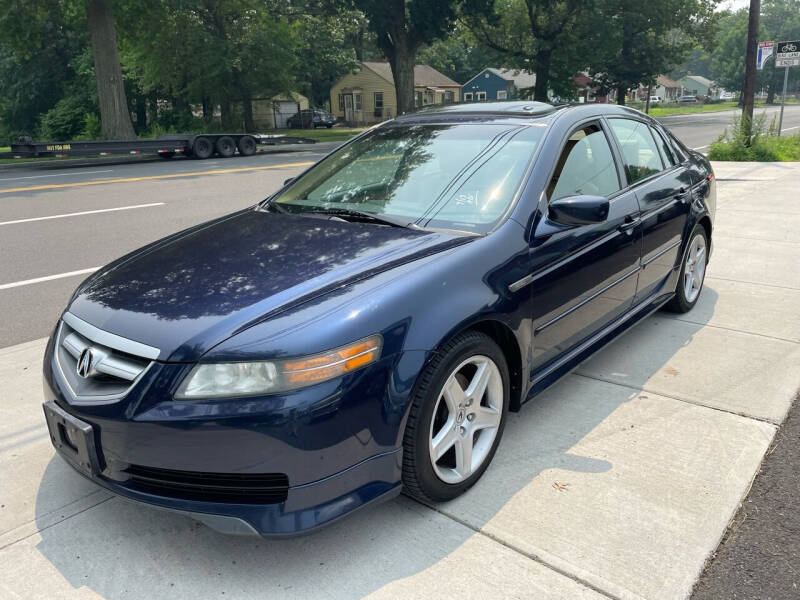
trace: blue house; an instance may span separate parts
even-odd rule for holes
[[[486,68],[464,84],[462,88],[462,98],[464,102],[515,99],[532,99],[536,78],[535,74],[523,70],[511,69]]]

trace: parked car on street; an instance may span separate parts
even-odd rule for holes
[[[661,307],[686,313],[698,302],[711,249],[716,190],[711,164],[641,112],[607,103],[560,106],[524,101],[441,106],[396,118],[355,137],[257,205],[171,235],[104,266],[77,288],[51,335],[44,358],[45,416],[56,451],[81,475],[126,498],[185,513],[220,531],[282,536],[312,530],[403,491],[426,502],[446,501],[464,493],[485,473],[498,447],[509,415],[614,338]]]
[[[658,96],[654,95],[649,97],[649,102],[651,105],[661,103],[662,99]]]
[[[331,128],[335,123],[335,117],[329,112],[319,109],[305,109],[300,111],[288,119],[286,124],[291,128],[311,128],[324,127]]]
[[[677,102],[682,103],[694,103],[699,102],[699,99],[694,95],[681,95],[677,100]]]

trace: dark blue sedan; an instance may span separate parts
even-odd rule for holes
[[[185,513],[221,531],[287,535],[311,530],[403,491],[426,502],[443,502],[465,492],[487,469],[500,442],[506,417],[610,340],[659,307],[688,312],[699,299],[710,250],[716,186],[710,164],[643,113],[607,104],[555,107],[530,101],[442,107],[405,116],[375,127],[341,147],[260,204],[157,241],[101,269],[78,288],[50,338],[44,364],[46,418],[55,448],[78,472],[121,496]]]

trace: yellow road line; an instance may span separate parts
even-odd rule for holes
[[[124,178],[120,178],[58,184],[52,184],[35,186],[0,189],[0,194],[4,194],[29,191],[68,188],[84,186],[99,185],[165,179],[222,174],[272,169],[299,167],[310,166],[314,162],[296,162],[294,163],[288,163],[255,167],[248,167],[212,170],[196,172],[178,173]]]

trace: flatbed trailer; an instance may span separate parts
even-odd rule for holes
[[[157,154],[161,157],[167,159],[177,155],[182,155],[197,159],[204,159],[216,156],[227,158],[235,155],[248,156],[255,154],[259,145],[309,144],[316,143],[315,139],[278,135],[265,135],[238,133],[220,134],[171,134],[152,139],[114,141],[87,141],[35,142],[29,139],[21,139],[18,143],[12,144],[10,152],[0,153],[0,158],[24,158],[86,156],[105,156],[121,154]]]

